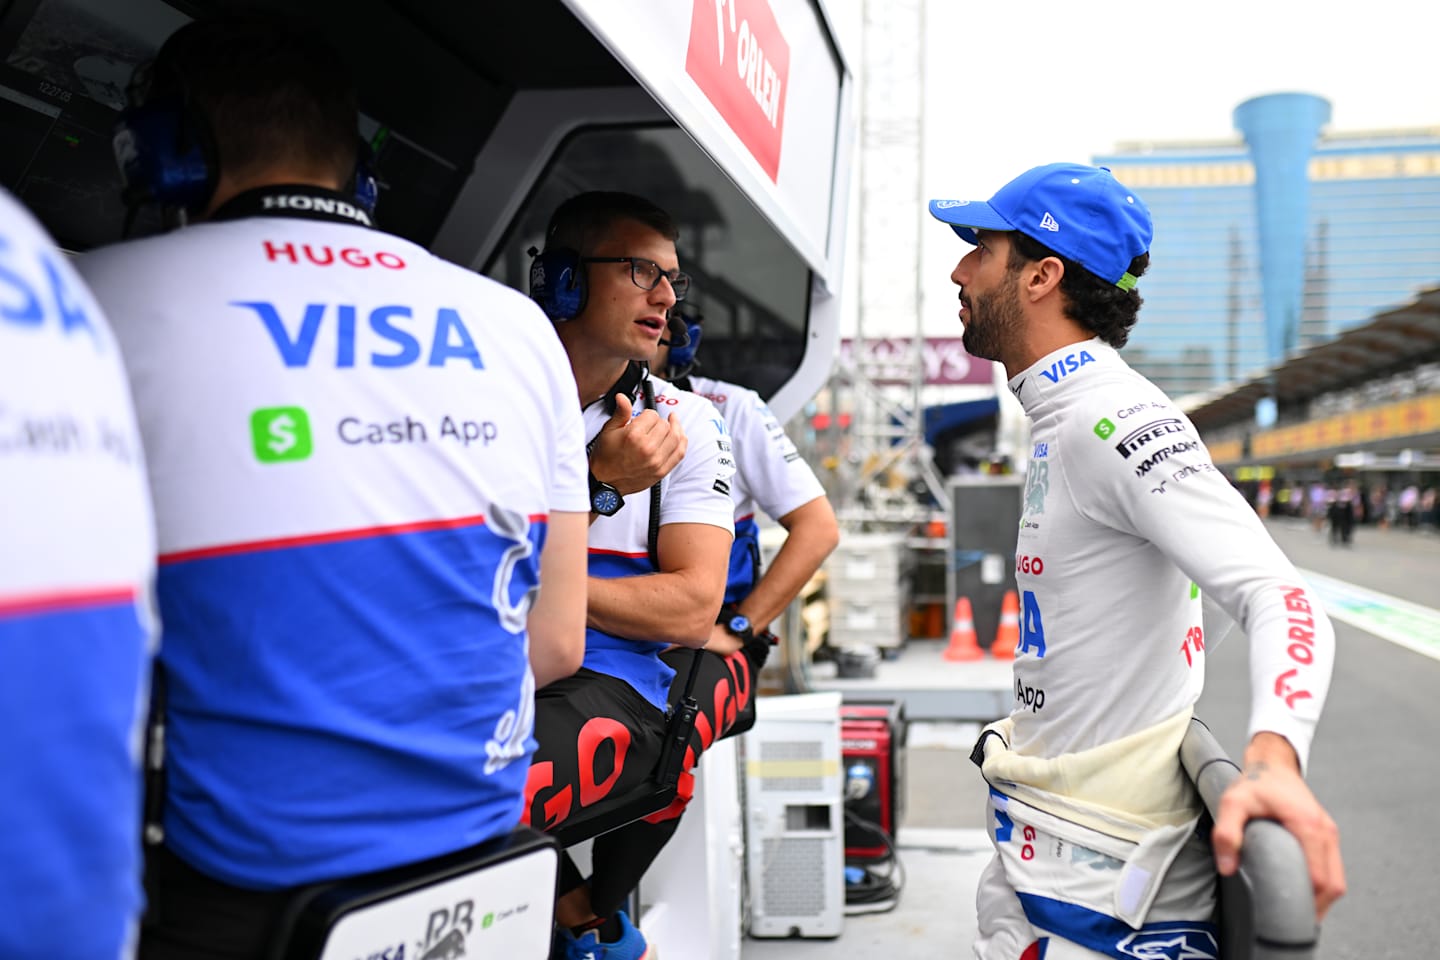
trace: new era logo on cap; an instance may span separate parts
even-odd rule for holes
[[[929,206],[932,215],[949,225],[967,242],[976,243],[976,230],[1021,232],[1100,278],[1127,290],[1135,287],[1136,279],[1128,271],[1133,259],[1148,251],[1152,235],[1150,212],[1140,200],[1114,178],[1108,169],[1078,164],[1060,163],[1031,168],[1001,188],[989,201],[932,200]]]

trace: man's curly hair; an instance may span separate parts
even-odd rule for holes
[[[1137,289],[1124,290],[1090,272],[1077,262],[1060,255],[1027,235],[1016,231],[1007,234],[1010,244],[1006,271],[1017,271],[1027,263],[1053,257],[1059,259],[1065,268],[1059,288],[1064,295],[1064,313],[1116,349],[1125,346],[1131,328],[1136,324],[1143,299]],[[1139,279],[1148,267],[1150,257],[1148,251],[1133,259],[1127,272]]]

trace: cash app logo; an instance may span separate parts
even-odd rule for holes
[[[256,458],[263,463],[273,463],[303,460],[311,455],[313,447],[308,415],[302,407],[287,406],[256,409],[250,418],[253,447]]]

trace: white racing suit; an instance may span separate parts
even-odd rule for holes
[[[1249,636],[1252,699],[1249,732],[1273,731],[1289,739],[1303,768],[1334,665],[1334,634],[1317,601],[1247,504],[1214,466],[1194,426],[1163,392],[1133,370],[1107,344],[1095,339],[1055,350],[1009,382],[1033,424],[1016,560],[1021,627],[1014,668],[1015,700],[1011,715],[983,743],[997,856],[980,883],[978,956],[984,960],[1059,960],[1098,957],[1186,960],[1217,955],[1212,927],[1214,868],[1204,841],[1193,836],[1200,805],[1179,764],[1178,749],[1204,681],[1205,642],[1200,595],[1207,592]]]
[[[1007,719],[988,726],[976,751],[984,755],[983,771],[990,784],[987,821],[997,852],[982,876],[976,897],[981,924],[975,954],[984,960],[1079,960],[1083,958],[1217,958],[1218,935],[1209,919],[1214,907],[1214,867],[1207,845],[1198,837],[1199,802],[1178,761],[1178,745],[1190,721],[1188,709],[1151,729],[1108,745],[1046,761],[1010,753],[1006,740],[1014,725]],[[1143,814],[1126,813],[1124,809],[1145,809]]]

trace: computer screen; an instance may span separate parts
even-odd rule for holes
[[[152,57],[166,36],[189,18],[161,0],[31,0],[11,5],[0,27],[0,181],[36,214],[64,248],[82,250],[120,238],[126,212],[121,199],[121,183],[112,148],[113,130],[135,67]]]
[[[42,221],[63,248],[79,252],[124,238],[127,213],[113,150],[113,135],[134,69],[152,58],[166,38],[190,18],[165,0],[14,0],[0,4],[0,181]],[[381,228],[428,246],[466,177],[486,128],[475,79],[435,54],[424,35],[367,30],[353,24],[338,43],[360,61],[357,72],[362,106],[369,95],[380,104],[374,115],[361,113],[358,132],[374,147],[373,162],[380,188],[377,222]],[[444,67],[454,102],[436,110],[436,97],[417,101],[404,83],[419,62],[432,72]],[[138,210],[128,236],[142,236],[162,228],[159,209]],[[463,122],[455,120],[461,103],[469,106]]]

